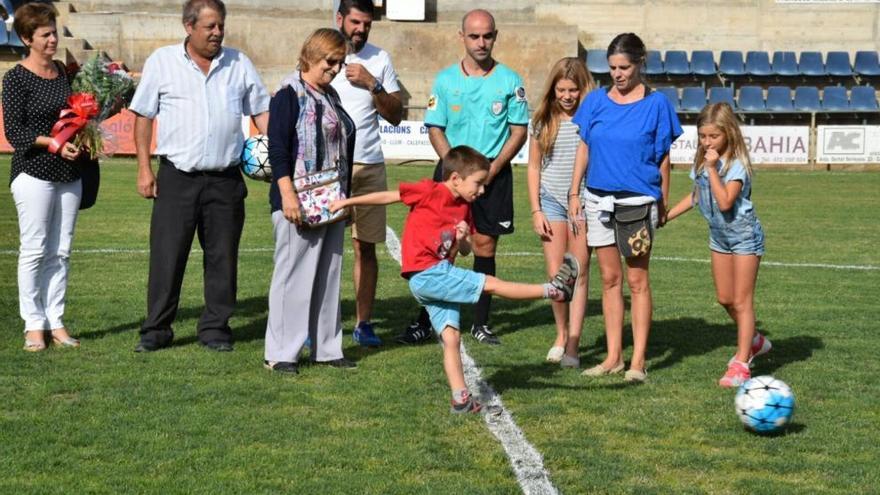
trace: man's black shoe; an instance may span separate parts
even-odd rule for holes
[[[134,352],[141,353],[153,352],[159,350],[168,346],[168,344],[164,345],[151,341],[141,341],[134,347]]]
[[[404,333],[396,337],[396,341],[402,344],[412,345],[428,341],[434,334],[433,328],[429,325],[420,324],[418,321],[414,321],[405,329]]]
[[[220,352],[230,352],[234,350],[233,344],[229,342],[221,341],[212,341],[210,342],[202,343],[203,346],[213,351]]]
[[[473,335],[476,340],[482,343],[492,345],[499,345],[500,341],[496,335],[492,332],[491,328],[487,325],[474,325],[471,330],[471,334]]]

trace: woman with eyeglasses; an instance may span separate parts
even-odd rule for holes
[[[275,240],[274,269],[269,295],[269,311],[265,341],[265,366],[273,371],[295,374],[299,369],[298,355],[309,339],[311,343],[311,359],[316,363],[342,368],[355,367],[342,354],[340,287],[345,223],[339,222],[312,227],[303,215],[293,179],[317,171],[336,167],[339,172],[339,181],[345,194],[349,191],[356,129],[352,120],[343,110],[338,95],[330,84],[343,66],[347,48],[345,38],[335,29],[318,29],[307,38],[302,47],[297,70],[285,78],[280,89],[271,100],[268,130],[270,160],[273,175],[270,197]]]

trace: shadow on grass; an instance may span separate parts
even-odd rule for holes
[[[794,422],[787,425],[783,428],[777,431],[768,433],[759,433],[746,429],[745,430],[759,437],[766,438],[770,438],[785,437],[791,435],[797,435],[806,430],[806,426],[802,423]]]
[[[354,360],[367,354],[371,354],[398,345],[394,340],[417,315],[419,308],[417,303],[410,297],[383,298],[377,305],[378,312],[385,316],[372,320],[377,333],[383,341],[383,346],[378,348],[363,348],[353,343],[350,337],[353,325],[347,322],[354,319],[355,311],[355,302],[350,299],[342,299],[343,333],[343,350],[346,356]],[[268,297],[260,296],[238,300],[233,317],[234,321],[233,336],[235,342],[241,343],[264,339],[268,312]],[[195,327],[203,311],[204,306],[180,307],[175,318],[175,338],[170,347],[190,345],[198,341]],[[79,333],[81,339],[99,339],[106,336],[124,333],[132,333],[132,347],[137,342],[139,330],[143,322],[143,317],[137,320],[89,332]],[[182,321],[188,325],[192,324],[192,330],[183,326]]]
[[[700,318],[679,318],[653,322],[647,356],[649,369],[655,371],[674,366],[688,357],[710,354],[720,348],[729,348],[732,356],[735,344],[735,330],[731,324],[712,324]],[[521,365],[498,367],[485,377],[499,393],[509,389],[534,389],[543,388],[576,389],[601,388],[606,389],[626,388],[634,385],[618,381],[605,383],[600,380],[592,380],[576,386],[551,382],[551,378],[561,372],[571,372],[554,365],[543,363],[530,363]],[[773,341],[773,348],[770,353],[756,360],[753,376],[769,374],[788,364],[810,359],[815,350],[825,348],[822,339],[812,336],[796,336]],[[606,352],[604,336],[600,336],[580,354],[582,366],[588,368],[600,362]],[[630,356],[632,343],[631,330],[628,325],[624,330],[624,356]],[[485,362],[482,367],[487,371],[493,366]]]

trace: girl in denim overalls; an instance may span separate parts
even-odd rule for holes
[[[688,211],[696,204],[708,223],[713,276],[718,300],[737,325],[737,354],[729,361],[727,371],[719,381],[721,387],[737,387],[750,378],[750,364],[753,357],[769,352],[771,342],[756,331],[753,298],[760,260],[764,253],[764,233],[750,200],[752,171],[748,151],[732,108],[725,102],[705,106],[697,120],[699,143],[690,175],[694,182],[693,191],[682,199],[668,214],[668,221]]]

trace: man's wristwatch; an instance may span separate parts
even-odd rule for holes
[[[378,79],[375,84],[371,90],[371,94],[378,94],[384,91],[384,88],[382,84]]]

